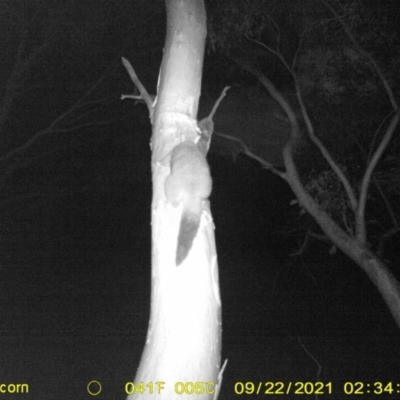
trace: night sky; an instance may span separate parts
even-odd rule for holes
[[[93,379],[101,382],[103,389],[98,399],[124,399],[124,384],[134,378],[144,344],[150,308],[151,201],[150,146],[151,127],[146,106],[130,100],[121,101],[121,95],[134,93],[132,83],[120,60],[127,57],[150,93],[155,92],[165,35],[165,14],[163,1],[2,1],[0,5],[0,97],[1,101],[0,132],[0,383],[29,383],[29,392],[23,399],[90,399],[85,386]],[[304,382],[311,381],[334,382],[334,393],[328,398],[343,398],[343,382],[392,382],[396,391],[390,398],[400,396],[400,334],[379,294],[360,269],[339,252],[329,256],[330,245],[314,241],[302,257],[291,257],[301,246],[301,235],[290,231],[298,225],[299,209],[289,204],[295,197],[285,182],[245,156],[227,151],[223,154],[212,146],[209,157],[213,181],[211,205],[216,231],[223,313],[223,359],[229,358],[220,399],[235,399],[235,382],[258,381]],[[228,73],[225,61],[207,46],[199,116],[208,114],[210,106],[224,87],[255,84],[250,78],[234,70]],[[224,117],[219,121],[216,127],[223,131]]]

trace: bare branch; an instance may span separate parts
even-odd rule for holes
[[[379,182],[375,177],[372,177],[372,180],[380,194],[382,199],[385,204],[387,210],[391,221],[393,226],[394,227],[398,227],[399,223],[396,216],[392,206],[389,201],[387,197],[383,191]]]
[[[68,128],[57,128],[55,127],[63,121],[67,119],[72,113],[77,111],[80,108],[78,100],[78,103],[70,109],[63,113],[46,128],[38,132],[31,137],[24,143],[20,146],[16,148],[11,150],[7,153],[4,156],[0,157],[0,162],[6,161],[20,153],[27,150],[29,148],[40,138],[46,135],[57,132],[64,132],[77,129],[79,126]],[[86,106],[84,103],[81,107]],[[87,124],[83,125],[85,126],[89,125]]]
[[[296,140],[300,138],[299,135],[299,130],[297,118],[295,113],[290,105],[280,91],[276,89],[273,83],[263,74],[256,68],[252,66],[246,62],[238,59],[233,59],[242,69],[247,71],[258,79],[263,86],[267,89],[270,94],[278,103],[282,108],[286,114],[289,120],[289,122],[292,128],[292,134],[295,136]]]
[[[293,78],[295,86],[297,98],[299,103],[303,118],[306,124],[308,134],[310,138],[319,149],[321,153],[340,180],[344,187],[354,213],[357,209],[357,200],[354,192],[347,178],[337,164],[333,159],[327,149],[315,134],[313,125],[310,119],[302,97],[301,91],[296,74],[286,61],[282,54],[260,42],[253,40],[256,43],[263,47],[277,56],[281,61]],[[281,104],[270,90],[270,84],[267,88],[271,95]],[[285,112],[288,114],[284,107]]]
[[[357,238],[364,243],[366,239],[365,217],[364,217],[368,190],[372,175],[375,168],[392,137],[393,133],[397,126],[399,122],[400,114],[398,110],[397,112],[393,117],[386,131],[384,136],[381,141],[372,158],[366,169],[365,173],[362,180],[360,191],[359,207],[357,211],[356,226],[358,228],[356,231]]]
[[[215,104],[209,115],[198,123],[199,128],[201,132],[201,137],[198,145],[205,155],[207,153],[210,146],[212,134],[214,130],[214,126],[213,117],[215,113],[221,102],[225,96],[227,91],[231,87],[227,86],[223,89],[221,94],[215,103]]]
[[[329,152],[322,142],[315,134],[313,125],[310,119],[302,97],[301,90],[296,77],[295,78],[295,84],[296,92],[299,104],[302,111],[302,115],[307,127],[307,131],[309,136],[312,141],[318,148],[323,156],[340,180],[345,190],[349,200],[353,212],[357,211],[357,199],[349,181],[337,163],[334,161]]]
[[[293,110],[282,94],[277,90],[270,80],[257,69],[240,60],[235,60],[243,69],[248,71],[255,76],[267,89],[271,95],[281,106],[287,114],[291,127],[291,132],[288,141],[283,150],[283,157],[286,169],[285,173],[278,171],[277,174],[287,181],[301,204],[318,223],[323,231],[330,240],[341,248],[344,253],[357,262],[352,245],[353,241],[352,237],[343,231],[337,224],[317,203],[307,191],[302,183],[293,158],[293,152],[300,138],[298,120]],[[252,157],[258,160],[258,157]]]
[[[364,50],[362,48],[348,26],[345,22],[343,17],[340,17],[336,11],[327,1],[323,0],[325,5],[339,21],[348,37],[353,44],[357,52],[368,61],[379,78],[388,96],[393,109],[394,114],[379,145],[375,151],[367,167],[363,177],[360,192],[358,208],[356,214],[356,234],[357,238],[361,243],[365,243],[366,239],[365,214],[366,203],[368,190],[373,172],[378,162],[388,145],[399,122],[400,114],[400,110],[392,90],[382,70],[371,54]]]
[[[89,97],[92,93],[100,84],[105,78],[113,66],[112,64],[98,80],[76,103],[73,107],[63,113],[46,128],[38,132],[29,139],[22,145],[10,151],[0,158],[0,162],[5,161],[18,154],[26,150],[30,147],[40,138],[48,134],[55,132],[55,127],[63,121],[65,121],[71,114],[75,112],[81,108],[86,107],[90,105],[102,103],[98,100],[84,103],[84,100]]]
[[[263,168],[271,171],[275,174],[279,176],[283,179],[286,180],[286,174],[283,172],[277,169],[270,163],[261,157],[258,156],[250,150],[250,149],[245,143],[242,139],[229,135],[217,132],[214,133],[221,137],[222,137],[235,142],[238,143],[243,153],[244,154],[260,163],[263,167]]]
[[[221,102],[224,98],[226,96],[226,92],[228,91],[230,87],[228,86],[226,86],[221,93],[221,94],[215,103],[212,110],[207,118],[212,120],[216,111],[219,106]]]
[[[153,116],[154,110],[153,104],[155,99],[151,96],[150,96],[143,84],[142,84],[129,61],[122,56],[122,62],[124,66],[128,72],[134,84],[140,92],[140,96],[138,99],[144,100],[149,110],[150,117],[151,121]],[[120,99],[129,98],[138,98],[133,95],[122,95]]]

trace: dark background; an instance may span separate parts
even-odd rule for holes
[[[146,106],[119,97],[133,92],[132,84],[120,61],[121,55],[130,60],[140,78],[151,93],[155,92],[165,33],[164,2],[134,1],[77,1],[51,2],[5,1],[0,4],[1,87],[3,98],[12,100],[0,137],[2,157],[22,144],[76,104],[85,92],[84,106],[78,108],[48,134],[44,134],[25,150],[1,162],[0,231],[0,383],[28,383],[30,392],[25,399],[89,399],[86,384],[93,379],[102,382],[103,390],[98,399],[124,399],[124,384],[134,378],[144,344],[150,308],[150,216],[151,187],[149,145],[151,130]],[[329,245],[314,242],[302,257],[290,257],[298,248],[302,237],[286,234],[298,217],[298,210],[289,204],[294,197],[286,183],[245,156],[222,156],[212,151],[209,158],[214,183],[211,204],[216,230],[223,312],[223,359],[229,358],[220,399],[235,398],[234,383],[249,381],[313,381],[334,382],[333,398],[343,398],[343,382],[370,382],[381,381],[398,383],[391,398],[400,397],[400,335],[381,297],[360,269],[339,252],[329,257]],[[225,85],[235,83],[240,77],[222,73],[223,64],[208,47],[206,55],[202,94],[216,98]],[[19,76],[23,84],[8,94],[7,84],[15,71],[19,54],[25,60],[44,43],[48,45]],[[18,46],[26,31],[25,47]]]

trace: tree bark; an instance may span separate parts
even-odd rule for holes
[[[153,112],[152,160],[153,197],[152,204],[152,274],[151,311],[146,343],[139,367],[133,383],[125,387],[130,399],[193,399],[193,394],[202,399],[216,399],[221,349],[221,308],[214,231],[208,200],[202,200],[200,226],[187,258],[177,267],[176,262],[177,241],[182,213],[182,205],[172,204],[166,196],[165,187],[166,178],[172,175],[174,158],[170,155],[183,141],[192,151],[197,152],[197,144],[200,138],[198,125],[196,120],[200,93],[206,30],[206,18],[203,0],[166,0],[167,12],[167,34],[159,80],[158,95]]]

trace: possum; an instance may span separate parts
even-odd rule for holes
[[[180,224],[177,244],[176,257],[176,266],[179,266],[186,258],[191,249],[194,240],[197,234],[200,223],[202,211],[202,203],[210,196],[212,188],[212,182],[209,167],[204,154],[193,141],[188,140],[183,142],[174,148],[171,153],[170,165],[171,171],[165,182],[165,194],[168,201],[175,207],[181,204],[183,209]]]

